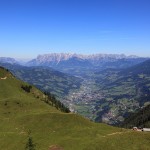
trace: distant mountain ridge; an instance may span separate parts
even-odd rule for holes
[[[44,66],[51,67],[59,71],[76,76],[86,77],[93,72],[103,70],[109,68],[127,68],[140,63],[148,59],[136,56],[130,55],[132,56],[127,56],[123,54],[98,54],[84,55],[80,54],[62,53],[50,53],[52,54],[47,54],[36,56],[38,57],[26,63],[27,66]]]
[[[132,56],[127,56],[123,54],[95,54],[87,55],[72,53],[52,53],[50,54],[38,55],[37,58],[32,60],[27,63],[27,64],[31,66],[32,65],[58,65],[60,62],[69,60],[73,58],[76,58],[84,60],[88,60],[91,64],[95,65],[99,62],[97,61],[103,61],[105,60],[110,61],[122,59],[130,59],[139,58],[139,57],[131,55]]]
[[[3,63],[18,64],[28,66],[44,66],[53,67],[59,70],[60,71],[64,71],[64,67],[69,69],[73,66],[74,67],[80,68],[78,67],[88,67],[86,68],[100,67],[102,68],[106,66],[111,67],[111,63],[116,66],[119,63],[121,63],[120,67],[124,66],[125,63],[125,67],[129,67],[136,64],[140,63],[144,61],[149,58],[141,57],[140,57],[133,55],[127,56],[123,54],[94,54],[88,55],[72,53],[52,53],[48,54],[38,55],[37,58],[31,60],[24,62],[26,61],[17,60],[13,58],[7,57],[0,57],[0,62]]]
[[[14,58],[6,57],[0,57],[0,62],[3,63],[7,63],[14,64],[18,63]]]

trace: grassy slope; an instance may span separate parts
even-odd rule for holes
[[[149,149],[150,144],[149,142],[150,138],[150,134],[146,133],[135,133],[120,129],[109,126],[103,124],[99,124],[93,123],[86,119],[80,116],[73,114],[68,114],[62,113],[50,106],[41,101],[43,94],[35,88],[32,89],[31,93],[27,93],[20,88],[24,83],[20,81],[15,79],[10,73],[0,68],[0,78],[7,76],[7,80],[0,80],[0,149],[5,150],[24,150],[28,137],[28,130],[31,129],[31,134],[33,141],[36,145],[36,150],[48,150],[51,145],[58,145],[66,150],[81,150],[85,149],[90,150],[96,150],[105,149],[109,150],[122,149],[140,149],[144,150]],[[36,98],[37,94],[40,98],[38,99]],[[116,132],[120,133],[112,134]]]

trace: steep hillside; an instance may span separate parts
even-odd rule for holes
[[[0,64],[7,68],[18,78],[33,85],[42,90],[45,91],[49,92],[57,96],[57,97],[61,97],[61,98],[68,94],[70,90],[74,90],[79,88],[81,84],[82,80],[82,79],[69,75],[65,74],[48,67],[28,67],[17,65],[12,65],[7,63],[2,63]]]
[[[149,100],[150,94],[150,60],[148,60],[136,66],[121,71],[117,70],[106,70],[100,73],[95,74],[96,83],[97,83],[100,89],[100,93],[105,96],[104,97],[104,98],[97,102],[97,105],[95,109],[97,110],[97,116],[96,121],[104,121],[112,124],[116,124],[123,121],[131,112],[133,112],[150,103],[150,98]]]
[[[16,79],[11,73],[4,69],[0,68],[0,130],[0,146],[2,150],[25,150],[25,147],[30,148],[34,145],[36,150],[51,150],[55,149],[70,150],[88,150],[105,149],[109,150],[124,149],[138,150],[140,148],[143,150],[149,149],[149,141],[150,135],[145,133],[135,133],[131,131],[121,129],[112,127],[107,125],[93,123],[86,119],[80,116],[73,114],[69,114],[63,113],[56,109],[56,108],[46,104],[43,100],[45,97],[42,92],[33,87],[28,92],[21,88],[22,85],[29,85]]]
[[[145,107],[138,111],[138,112],[130,114],[129,117],[126,118],[124,122],[123,122],[121,126],[128,128],[130,128],[134,126],[139,127],[143,127],[141,128],[145,127],[150,128],[150,105],[149,105]]]

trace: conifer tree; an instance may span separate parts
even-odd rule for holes
[[[31,131],[29,131],[28,134],[28,140],[26,144],[25,150],[35,150],[35,146],[36,146],[33,142],[31,135]]]

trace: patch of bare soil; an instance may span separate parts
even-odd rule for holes
[[[64,150],[64,149],[57,145],[54,145],[50,146],[48,150]]]

